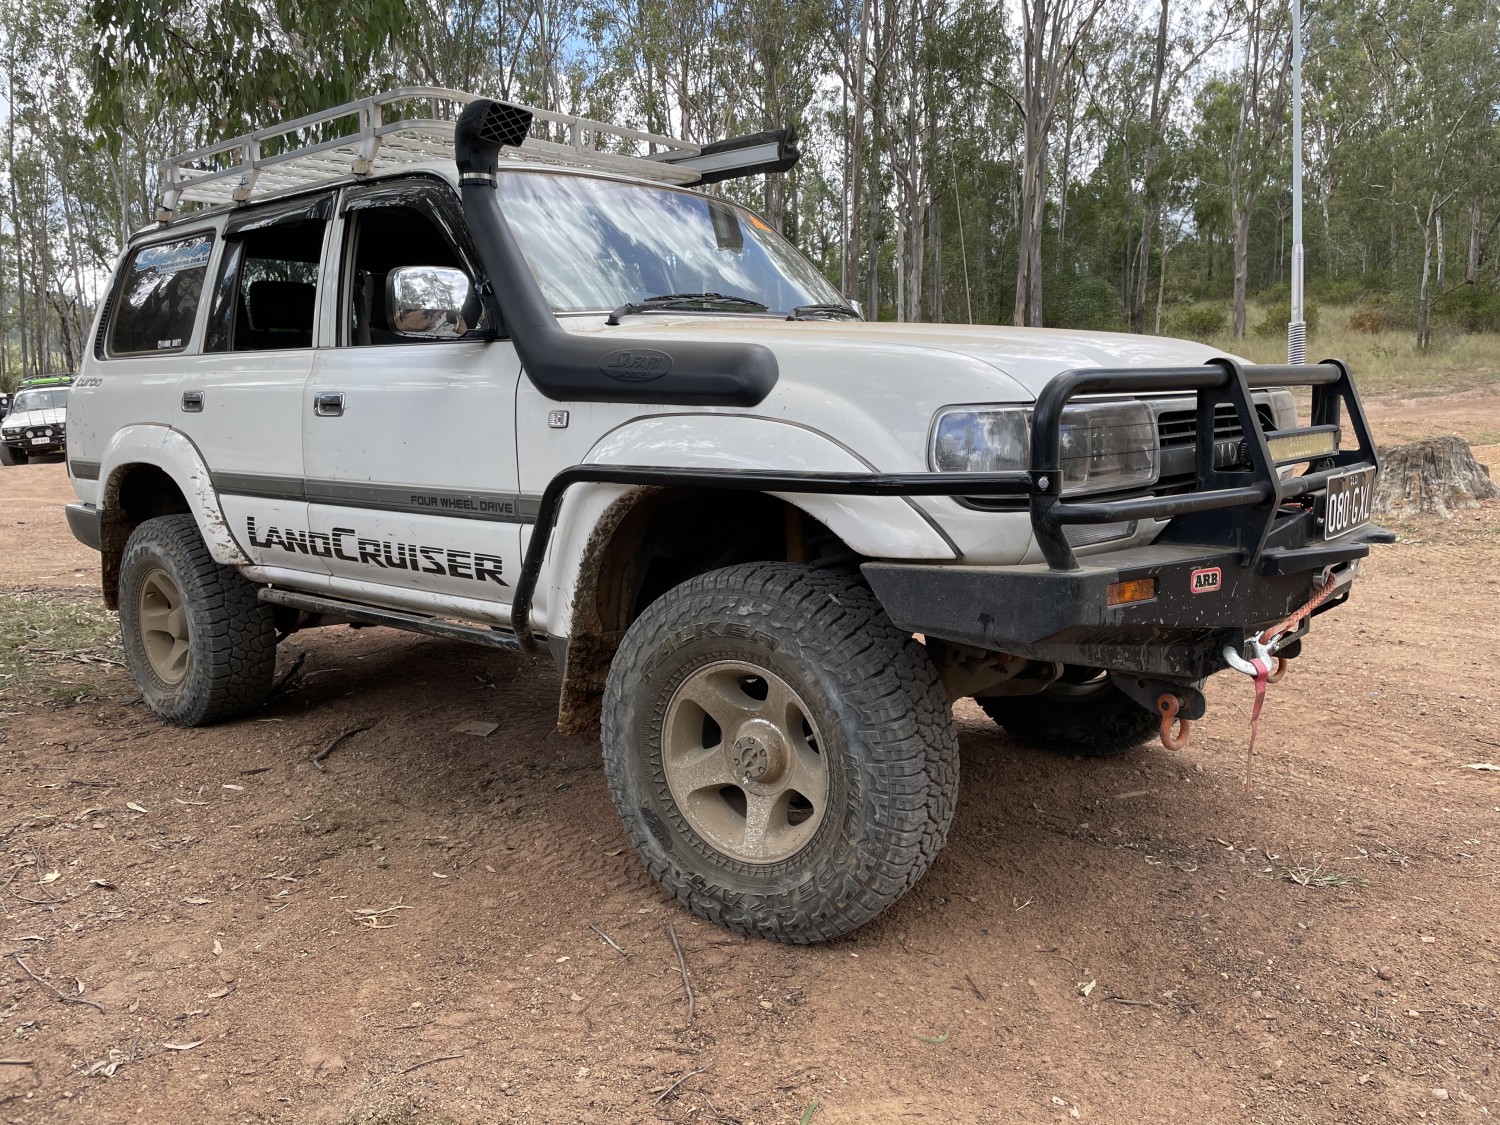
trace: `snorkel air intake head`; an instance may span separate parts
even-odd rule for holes
[[[455,132],[455,159],[462,181],[467,182],[471,176],[488,177],[493,184],[498,168],[499,151],[503,147],[520,147],[528,135],[534,115],[528,110],[501,102],[481,98],[467,105],[457,120]]]

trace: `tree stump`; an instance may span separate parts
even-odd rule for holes
[[[1375,518],[1404,518],[1423,512],[1432,512],[1446,519],[1452,517],[1453,510],[1479,507],[1482,500],[1500,497],[1500,486],[1490,479],[1488,467],[1476,462],[1469,444],[1456,434],[1378,449],[1381,467],[1374,500]]]

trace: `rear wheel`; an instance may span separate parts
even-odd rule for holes
[[[959,768],[956,735],[935,669],[923,650],[891,624],[871,592],[859,581],[800,566],[768,563],[730,567],[691,580],[665,593],[630,627],[611,668],[604,705],[603,740],[606,772],[617,809],[646,867],[665,888],[695,912],[730,929],[801,944],[839,936],[873,918],[919,879],[942,844],[953,812]]]
[[[1102,670],[1068,666],[1061,678],[1036,695],[982,698],[975,701],[1000,727],[1020,741],[1049,751],[1087,757],[1112,757],[1149,741],[1159,731],[1160,717],[1122,693]]]
[[[259,601],[253,584],[212,558],[191,515],[170,515],[147,520],[132,532],[121,561],[119,607],[122,639],[127,663],[146,703],[162,718],[185,727],[204,725],[243,714],[263,704],[274,680],[275,632],[272,607]]]
[[[0,444],[0,464],[7,466],[14,466],[26,464],[29,459],[27,453],[21,450],[14,449],[8,445]]]

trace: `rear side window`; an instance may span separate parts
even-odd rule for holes
[[[319,266],[327,223],[321,218],[304,219],[300,217],[226,236],[226,247],[204,344],[204,352],[299,349],[312,347]]]
[[[144,246],[135,251],[123,269],[113,311],[109,352],[117,355],[181,351],[189,342],[203,288],[213,240],[212,233],[203,233],[174,241]]]

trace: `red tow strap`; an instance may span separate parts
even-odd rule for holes
[[[1274,663],[1266,656],[1257,655],[1246,662],[1254,669],[1255,698],[1252,713],[1243,792],[1250,793],[1253,770],[1253,758],[1260,718],[1264,705],[1267,685],[1280,680],[1285,675],[1287,660],[1277,657]],[[1324,569],[1321,576],[1321,589],[1306,603],[1279,623],[1265,630],[1256,638],[1260,646],[1266,646],[1285,633],[1294,630],[1335,592],[1337,588],[1331,566]]]
[[[1253,758],[1259,722],[1264,703],[1271,670],[1270,662],[1260,657],[1248,661],[1255,669],[1255,696],[1251,719],[1249,745],[1247,751],[1246,772],[1242,792],[1249,793],[1251,788],[1253,765]]]

